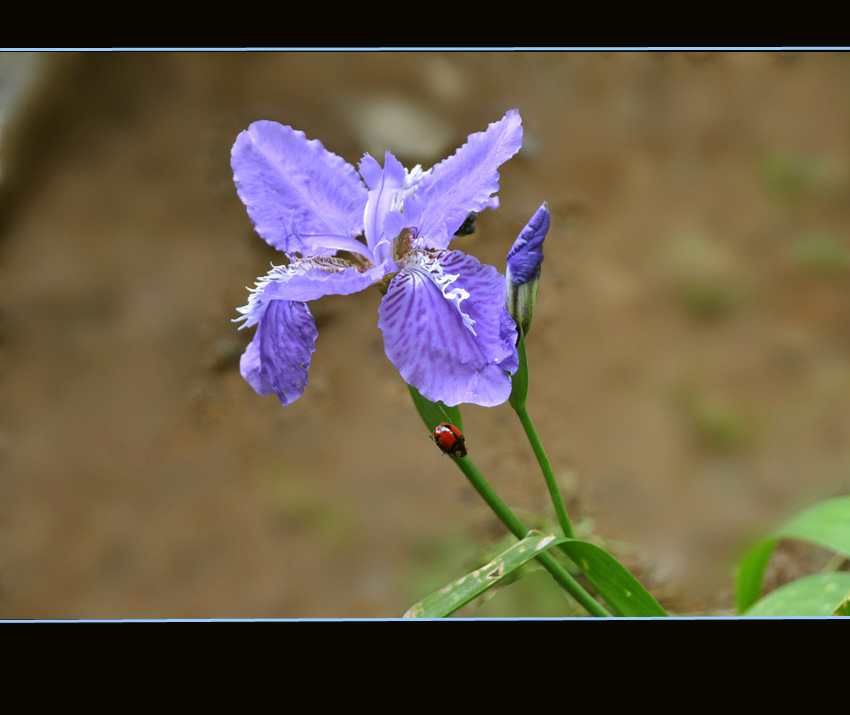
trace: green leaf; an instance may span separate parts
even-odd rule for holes
[[[742,613],[755,603],[759,597],[766,568],[774,549],[778,542],[778,538],[771,538],[757,544],[748,551],[742,559],[739,568],[736,589],[736,605],[738,613]]]
[[[627,617],[664,617],[668,615],[652,596],[635,577],[610,554],[603,549],[588,542],[566,539],[560,546],[561,550],[579,567],[601,597],[608,603],[617,615]]]
[[[799,513],[778,530],[777,537],[796,538],[818,544],[850,558],[850,497],[838,497],[818,503]]]
[[[812,505],[793,517],[777,530],[767,539],[753,546],[745,555],[740,565],[736,589],[736,602],[739,613],[743,613],[755,603],[759,596],[766,567],[775,546],[781,538],[795,538],[828,548],[850,558],[850,497],[838,497]]]
[[[668,615],[639,582],[616,559],[601,548],[587,542],[531,531],[528,536],[498,556],[485,566],[467,575],[420,601],[406,613],[405,617],[438,618],[447,616],[473,600],[545,550],[557,546],[573,560],[617,615],[633,617],[663,617]]]
[[[776,589],[760,600],[743,615],[747,617],[793,617],[798,616],[823,617],[832,615],[841,604],[850,588],[850,572],[833,572],[804,577]]]
[[[844,596],[844,597],[833,613],[833,615],[838,616],[850,616],[850,591]]]
[[[442,618],[448,616],[475,599],[543,551],[560,541],[554,535],[531,531],[528,536],[511,547],[484,566],[452,583],[422,600],[409,609],[405,615],[406,618]]]
[[[489,593],[497,592],[491,599],[479,598],[475,603],[473,616],[477,619],[501,618],[506,619],[531,618],[586,618],[586,612],[582,606],[568,596],[566,592],[543,567],[537,568],[533,560]]]
[[[446,422],[455,426],[462,431],[463,430],[462,421],[460,410],[458,406],[450,407],[441,402],[432,402],[423,397],[414,387],[408,385],[409,390],[415,406],[420,415],[431,433],[432,433],[438,424],[442,422]]]

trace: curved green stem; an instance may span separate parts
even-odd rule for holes
[[[562,496],[549,460],[526,407],[515,407],[516,412],[522,424],[540,466],[550,494],[564,536],[575,538]]]
[[[529,531],[492,488],[475,465],[468,457],[454,459],[456,463],[472,485],[499,518],[518,539],[523,539]],[[566,590],[593,616],[608,617],[612,615],[588,593],[561,565],[551,554],[544,552],[535,557],[562,587]]]

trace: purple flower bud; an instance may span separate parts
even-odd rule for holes
[[[508,254],[506,277],[507,281],[506,308],[524,334],[528,334],[531,325],[543,258],[543,243],[550,225],[550,214],[545,201],[537,210],[528,223],[520,233]]]

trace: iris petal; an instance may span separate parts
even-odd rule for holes
[[[499,190],[499,166],[513,156],[521,148],[523,131],[519,112],[511,109],[502,119],[489,125],[487,130],[470,135],[467,142],[453,155],[433,167],[432,173],[422,178],[410,197],[406,198],[404,210],[408,225],[418,227],[418,246],[440,250],[447,247],[457,229],[463,224],[470,212],[479,212],[485,208],[498,206],[498,198],[492,195]]]
[[[369,189],[368,199],[365,211],[364,222],[366,239],[370,248],[374,251],[379,244],[385,243],[394,236],[385,237],[383,228],[384,220],[393,208],[398,195],[403,186],[407,174],[402,164],[390,152],[386,152],[384,165],[383,169],[376,160],[368,154],[364,155],[359,165],[359,171]]]
[[[266,396],[273,394],[274,390],[271,384],[264,374],[261,365],[259,347],[260,342],[256,334],[254,338],[248,345],[240,360],[240,371],[243,377],[254,389],[259,395]]]
[[[305,253],[305,248],[297,234],[351,238],[362,233],[367,191],[354,168],[340,157],[326,150],[318,140],[307,140],[304,133],[271,121],[256,121],[238,136],[231,153],[231,163],[238,195],[245,205],[259,235],[274,247],[288,253]],[[315,238],[308,255],[331,255],[338,250],[332,243],[324,244],[320,238]]]
[[[250,327],[259,321],[266,306],[270,301],[279,300],[311,301],[327,295],[347,295],[361,291],[383,278],[387,271],[386,266],[375,266],[367,268],[361,268],[342,258],[321,256],[303,259],[294,259],[287,265],[274,267],[267,275],[259,279],[251,293],[248,304],[238,310],[244,317],[235,320],[244,320],[242,327]]]
[[[429,400],[455,405],[466,402],[487,406],[499,405],[507,400],[511,390],[510,372],[517,370],[516,328],[504,309],[505,281],[495,268],[480,263],[474,258],[460,252],[447,251],[408,265],[392,281],[379,310],[379,326],[383,332],[386,354],[405,380]],[[439,282],[447,276],[452,277],[451,282]]]
[[[257,332],[242,357],[239,369],[248,383],[261,395],[276,394],[284,406],[299,398],[306,388],[308,372],[318,333],[313,316],[304,302],[277,300],[268,304],[258,325]]]

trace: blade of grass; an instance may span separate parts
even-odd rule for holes
[[[459,579],[427,597],[408,610],[404,617],[429,618],[439,618],[448,616],[484,593],[529,561],[542,555],[545,550],[557,546],[573,560],[599,593],[619,616],[634,617],[666,617],[666,613],[650,594],[615,558],[599,547],[587,542],[532,531],[523,539],[509,548],[486,565]]]
[[[603,549],[591,543],[569,538],[559,545],[560,549],[579,567],[598,593],[619,616],[630,617],[664,617],[668,615],[655,599],[631,573],[610,554]]]
[[[531,531],[528,536],[515,544],[484,566],[464,576],[420,601],[407,611],[404,618],[443,618],[455,612],[487,591],[558,540],[554,535]]]

